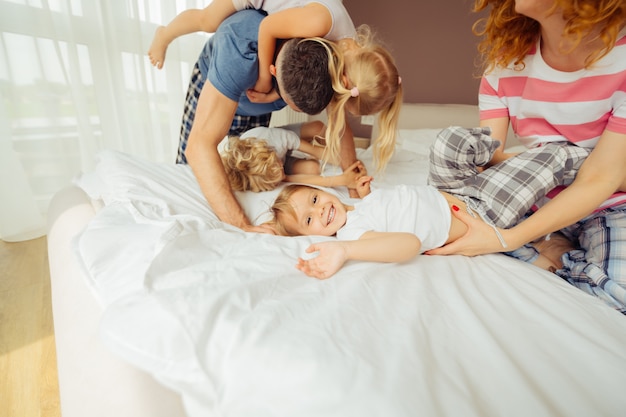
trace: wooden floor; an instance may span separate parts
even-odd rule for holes
[[[56,358],[52,317],[50,286],[46,237],[23,242],[11,243],[0,241],[0,416],[13,417],[60,417],[60,410]]]

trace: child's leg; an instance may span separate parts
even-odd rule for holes
[[[320,144],[324,146],[325,142],[323,135],[325,134],[326,125],[321,121],[320,120],[307,122],[302,124],[300,130],[299,135],[301,139],[311,143],[315,140]]]
[[[321,175],[321,170],[319,161],[314,159],[302,159],[288,156],[285,165],[285,175],[296,175],[300,174],[313,175]]]
[[[213,0],[205,9],[192,9],[186,10],[177,15],[167,26],[161,26],[157,28],[150,47],[148,53],[151,63],[159,69],[162,68],[166,53],[167,48],[173,40],[183,35],[201,31],[212,33],[216,31],[220,23],[229,16],[236,12],[235,7],[232,0]]]

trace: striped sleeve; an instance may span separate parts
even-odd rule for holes
[[[508,107],[506,103],[506,98],[498,96],[498,78],[494,76],[484,75],[481,81],[479,89],[479,114],[480,120],[484,120],[496,118],[509,117]]]

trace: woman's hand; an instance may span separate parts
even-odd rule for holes
[[[453,215],[467,225],[468,229],[465,235],[453,242],[441,247],[426,251],[425,254],[430,255],[457,255],[474,256],[484,254],[509,251],[515,249],[507,239],[507,235],[510,235],[509,230],[498,229],[508,246],[504,248],[493,228],[480,219],[472,217],[469,213],[459,209],[459,211],[452,211]]]
[[[307,275],[319,279],[325,279],[329,278],[341,268],[348,258],[346,249],[342,241],[327,241],[313,244],[306,249],[307,253],[319,252],[317,257],[306,260],[299,258],[296,267]]]

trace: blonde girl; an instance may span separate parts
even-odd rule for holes
[[[368,26],[363,25],[358,28],[357,38],[340,41],[339,46],[342,53],[339,57],[336,70],[330,73],[338,75],[333,80],[333,88],[336,92],[327,109],[328,119],[326,134],[327,142],[327,153],[324,160],[334,160],[339,153],[340,143],[332,139],[341,137],[346,123],[346,112],[356,116],[378,114],[379,124],[379,136],[371,139],[376,170],[383,171],[394,152],[397,132],[397,125],[403,98],[401,80],[392,55],[376,40],[375,36]]]

